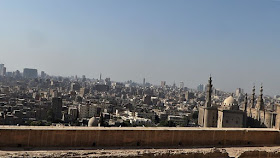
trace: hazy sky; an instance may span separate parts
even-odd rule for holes
[[[105,76],[117,81],[125,81],[130,79],[139,82],[145,77],[148,82],[159,84],[161,80],[165,80],[169,83],[184,81],[186,86],[194,88],[201,83],[206,84],[209,74],[212,74],[214,87],[228,91],[233,91],[239,87],[244,88],[246,92],[251,92],[252,84],[256,83],[258,93],[260,83],[263,82],[264,88],[264,93],[269,95],[280,94],[280,75],[279,71],[280,47],[280,1],[274,0],[102,0],[98,1],[92,0],[0,0],[0,63],[4,63],[8,71],[21,70],[25,67],[36,68],[40,71],[43,70],[49,74],[66,76],[77,75],[85,75],[91,78],[98,78],[100,72]]]

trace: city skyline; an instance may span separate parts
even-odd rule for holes
[[[139,2],[125,1],[120,2],[112,1],[85,1],[81,2],[69,1],[23,1],[0,1],[0,18],[6,21],[0,27],[0,48],[1,56],[0,63],[5,63],[8,72],[26,67],[35,68],[57,76],[85,75],[90,78],[98,78],[100,71],[104,76],[108,76],[117,81],[125,81],[130,79],[142,84],[143,77],[152,84],[158,84],[163,80],[171,85],[175,81],[178,87],[180,81],[184,82],[186,87],[195,87],[200,84],[205,84],[210,72],[214,78],[214,85],[222,90],[232,92],[239,87],[250,93],[254,82],[258,88],[262,82],[264,86],[264,94],[275,95],[280,93],[279,76],[277,72],[279,53],[279,29],[280,23],[277,19],[280,12],[280,2],[276,1],[216,1],[179,1],[175,3],[168,1]]]
[[[280,48],[280,0],[125,0],[0,0],[0,148],[0,157],[171,157],[280,157],[279,135],[280,127],[280,77],[279,70]]]
[[[17,73],[21,73],[22,77],[27,78],[33,78],[42,77],[42,75],[44,75],[43,78],[47,78],[47,74],[50,78],[55,77],[59,77],[70,78],[75,77],[73,78],[83,79],[84,77],[88,79],[102,80],[104,81],[109,78],[110,79],[112,78],[109,76],[104,76],[106,77],[102,78],[102,73],[99,74],[99,78],[89,78],[85,75],[79,76],[75,75],[65,76],[48,74],[44,71],[43,70],[39,71],[38,69],[34,68],[23,68],[23,70],[22,72],[19,70],[18,69],[14,71],[7,71],[6,74],[7,77],[8,75],[8,73],[16,73],[16,74],[13,75],[18,75]],[[202,83],[193,87],[187,87],[183,85],[186,84],[182,81],[176,83],[175,81],[171,83],[166,83],[166,81],[165,80],[161,80],[160,83],[151,83],[148,81],[146,81],[146,77],[145,79],[144,77],[142,83],[129,79],[121,81],[118,81],[114,80],[114,82],[119,82],[124,83],[130,81],[131,81],[140,85],[146,85],[146,86],[151,84],[151,86],[162,86],[160,87],[167,86],[167,85],[171,87],[175,85],[176,87],[180,89],[183,88],[188,88],[194,90],[201,91],[199,92],[205,91],[206,93],[207,83]],[[221,90],[227,93],[231,93],[233,94],[237,91],[242,91],[243,94],[248,93],[249,95],[251,91],[249,92],[244,92],[244,89],[242,88],[236,88],[235,90],[231,91],[225,91],[222,89],[218,87],[213,87],[214,89]],[[270,94],[266,94],[264,95],[272,97],[274,96],[278,96],[278,94],[268,95]],[[29,71],[28,74],[28,76],[25,75],[25,70]],[[1,66],[2,66],[5,68],[5,72],[6,70],[5,64],[2,64],[0,63]],[[255,82],[252,87],[253,88],[255,89],[256,87]],[[263,87],[263,83],[261,83],[259,87]],[[0,76],[2,76],[4,75],[0,73]],[[210,77],[213,78],[211,75],[210,73]],[[1,68],[0,66],[0,71],[1,73]],[[34,71],[30,73],[30,71]],[[35,75],[36,77],[33,76]]]

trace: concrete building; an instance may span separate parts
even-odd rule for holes
[[[150,105],[152,104],[151,95],[144,95],[143,98],[143,103]]]
[[[161,81],[161,87],[165,87],[166,85],[166,81]]]
[[[245,91],[243,89],[239,88],[237,88],[235,92],[235,96],[238,97],[242,96],[240,95]]]
[[[181,81],[179,85],[179,88],[182,89],[184,88],[184,82]]]
[[[59,98],[56,97],[52,98],[52,110],[54,115],[54,119],[57,120],[61,120],[62,116],[62,98]]]
[[[97,115],[97,105],[95,104],[88,104],[84,105],[80,104],[78,108],[79,116],[80,119],[85,118],[89,118],[93,117]]]
[[[44,78],[42,79],[46,78],[46,73],[43,71],[41,71],[41,78]]]
[[[79,83],[77,82],[73,82],[75,83],[71,83],[71,88],[70,86],[71,91],[80,91],[80,87],[81,87]]]
[[[6,74],[6,67],[4,67],[4,64],[0,64],[0,76],[5,76]]]
[[[198,85],[197,90],[197,91],[202,92],[204,91],[204,86],[205,85],[202,84]]]
[[[187,91],[185,94],[185,99],[187,100],[194,99],[195,98],[194,93]]]
[[[78,117],[78,111],[77,107],[69,107],[68,110],[68,114],[71,118],[72,120],[76,120]]]
[[[37,78],[38,76],[38,74],[37,69],[35,69],[25,68],[23,71],[23,77],[26,78]]]

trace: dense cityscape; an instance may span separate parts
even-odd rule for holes
[[[214,120],[219,114],[222,110],[225,118],[226,111],[235,110],[237,118],[244,121],[239,121],[239,125],[231,125],[228,127],[256,127],[256,123],[245,123],[242,111],[246,103],[246,109],[254,109],[261,108],[260,110],[267,111],[271,114],[270,119],[271,124],[267,125],[263,120],[263,127],[267,127],[271,128],[275,126],[276,108],[275,104],[279,103],[279,96],[272,97],[266,96],[262,96],[260,101],[252,94],[253,99],[243,92],[243,89],[237,88],[235,93],[223,92],[212,87],[212,83],[211,76],[208,85],[199,84],[196,89],[192,89],[185,87],[183,82],[180,82],[178,87],[175,83],[172,85],[167,85],[165,81],[161,81],[160,85],[153,85],[147,82],[143,78],[143,83],[136,83],[130,80],[125,82],[115,82],[108,78],[103,79],[101,73],[99,79],[90,79],[85,76],[79,77],[65,77],[49,76],[43,70],[38,76],[38,70],[26,68],[21,73],[19,70],[12,72],[6,72],[6,67],[0,63],[0,125],[7,125],[67,126],[89,126],[126,127],[141,126],[150,127],[163,126],[174,127],[178,126],[187,127],[203,126],[208,127],[226,127],[226,125],[219,125],[219,121],[213,120],[214,124],[205,124],[206,116],[200,109],[212,109],[216,107],[216,113],[212,116]],[[256,114],[251,110],[245,114],[261,122],[261,119],[265,120],[267,115]],[[224,106],[230,106],[220,110]],[[241,119],[237,114],[241,114]],[[255,93],[255,87],[252,93]],[[256,106],[253,104],[257,102]]]
[[[280,158],[280,86],[279,82],[280,36],[280,0],[257,1],[253,0],[240,1],[206,0],[202,1],[192,0],[154,0],[150,1],[114,0],[39,0],[0,0],[0,81],[0,158],[18,157],[23,158],[67,157],[80,158],[96,157],[101,158],[254,158]]]

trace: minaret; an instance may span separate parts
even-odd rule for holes
[[[261,114],[265,115],[265,114],[264,110],[265,111],[264,107],[263,96],[263,87],[261,84],[260,94],[258,98],[256,106],[257,112],[257,120],[260,121],[261,124],[265,123],[263,122],[265,121],[261,119]],[[262,117],[265,118],[265,116]]]
[[[248,103],[247,97],[247,93],[245,94],[244,107],[244,112],[247,113],[247,101]]]
[[[250,107],[253,108],[255,108],[255,103],[254,105],[255,99],[255,86],[253,86],[252,94],[251,99],[251,103]]]
[[[207,89],[206,100],[205,107],[211,107],[211,101],[212,87],[212,79],[210,74],[210,77],[208,81]]]
[[[248,104],[247,92],[245,95],[244,104],[244,108],[243,121],[243,127],[246,128],[247,126],[247,102]]]
[[[259,110],[263,110],[264,112],[264,107],[263,94],[263,87],[261,84],[260,94],[257,101],[257,106],[255,107]]]

